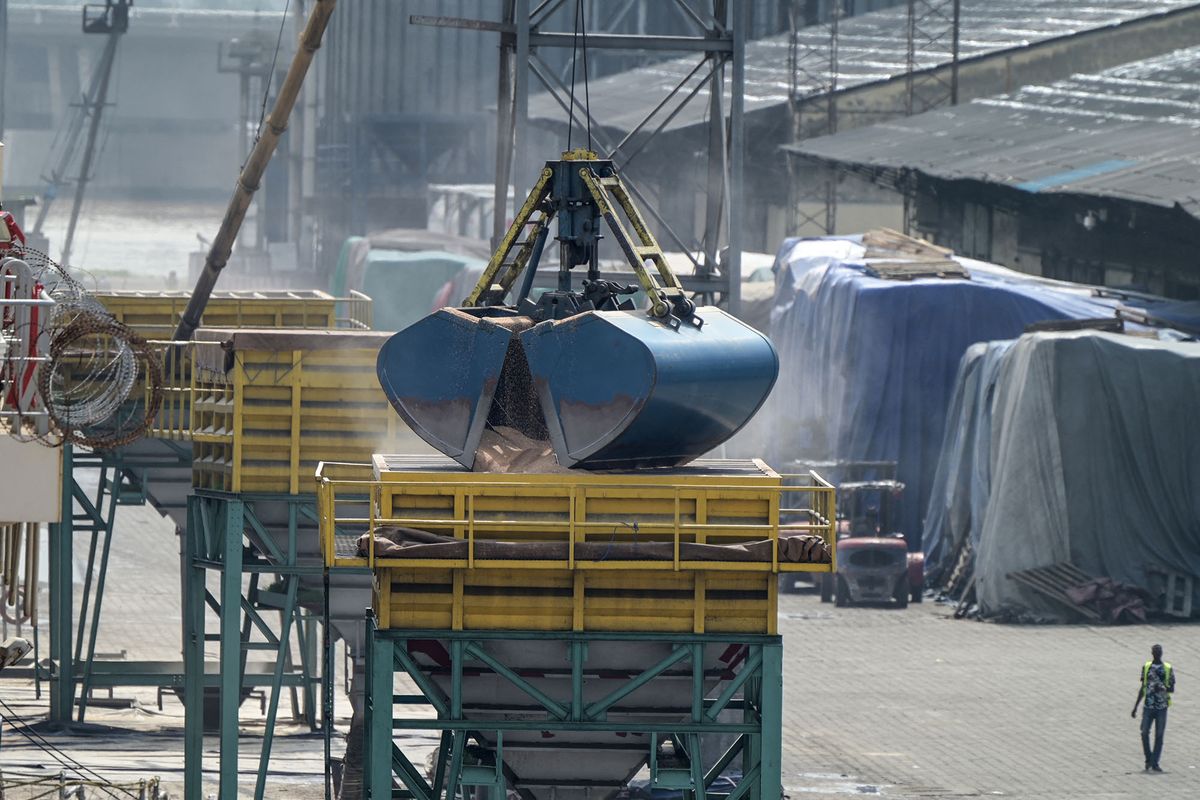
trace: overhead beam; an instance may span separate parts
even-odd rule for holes
[[[709,37],[665,35],[587,33],[587,48],[639,51],[654,50],[659,51],[731,53],[734,45],[733,36]],[[514,23],[443,16],[411,15],[409,19],[410,23],[416,25],[500,33],[504,37],[516,37],[519,27]],[[558,32],[540,32],[532,29],[529,34],[529,46],[559,47],[570,48],[578,45],[578,38],[574,33]]]

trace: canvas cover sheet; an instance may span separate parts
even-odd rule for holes
[[[974,548],[978,546],[979,526],[972,523],[982,520],[990,494],[991,462],[992,399],[1000,364],[1015,339],[971,345],[961,359],[947,415],[946,427],[939,458],[932,482],[929,501],[924,520],[925,575],[929,585],[938,586],[948,579],[955,568],[962,543],[969,537]]]
[[[1045,280],[969,259],[956,259],[968,270],[971,280],[938,279],[886,280],[867,275],[865,250],[859,237],[788,240],[777,258],[777,290],[770,321],[770,338],[780,353],[780,378],[766,406],[736,446],[764,454],[776,466],[827,461],[897,461],[897,478],[907,485],[901,508],[901,528],[914,547],[920,546],[922,525],[960,359],[971,345],[983,341],[1011,339],[1021,334],[1026,326],[1040,321],[1114,316],[1117,300],[1094,297],[1088,287]]]
[[[989,495],[979,525],[975,567],[977,597],[985,615],[1024,610],[1045,617],[1067,618],[1065,610],[1006,577],[1012,572],[1068,560],[1087,573],[1150,589],[1155,566],[1200,578],[1200,414],[1200,343],[1169,342],[1093,332],[1024,335],[1000,357],[991,411]]]

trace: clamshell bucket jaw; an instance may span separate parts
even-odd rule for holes
[[[415,433],[432,446],[470,469],[473,465],[513,335],[512,330],[497,322],[511,316],[484,316],[504,309],[464,309],[444,308],[410,326],[387,341],[381,349],[377,362],[378,378],[387,398],[397,412]]]
[[[475,317],[482,309],[442,309],[391,338],[379,353],[379,379],[393,407],[421,438],[469,469],[473,468],[485,429],[510,429],[535,442],[549,442],[560,466],[590,469],[619,469],[680,466],[719,446],[746,424],[765,400],[778,374],[778,358],[767,338],[718,308],[704,307],[705,327],[669,328],[635,311],[590,312],[538,324],[523,316]]]
[[[713,306],[700,309],[706,324],[703,329],[687,326],[671,329],[635,312],[591,312],[554,322],[544,322],[519,335],[559,465],[591,469],[620,469],[680,466],[718,447],[747,423],[767,397],[778,373],[778,358],[770,342],[760,333]]]

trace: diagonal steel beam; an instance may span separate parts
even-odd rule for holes
[[[392,745],[392,769],[416,800],[434,800],[433,790],[417,769],[393,740]]]
[[[633,183],[626,183],[626,187],[640,202],[661,227],[663,231],[674,244],[692,263],[697,273],[702,272],[702,267],[697,258],[690,253],[693,247],[686,245],[654,207],[637,188]],[[569,110],[569,106],[562,98],[551,81],[553,76],[547,77],[532,58],[530,64],[530,69],[559,105],[565,110]],[[599,131],[594,131],[593,136],[606,150],[610,150],[604,134]],[[622,165],[617,165],[622,169],[628,165],[628,160]],[[559,86],[565,92],[567,88]]]
[[[663,673],[676,664],[692,656],[692,649],[688,647],[678,647],[667,656],[600,700],[592,704],[585,709],[584,716],[586,720],[596,720],[612,706]]]
[[[724,690],[706,713],[706,718],[714,722],[720,713],[728,705],[733,696],[749,679],[757,674],[762,664],[763,659],[761,651],[756,651],[747,661],[740,672],[728,682]]]
[[[520,676],[514,671],[494,658],[479,647],[473,642],[468,642],[465,648],[465,654],[482,662],[495,672],[505,678],[516,687],[547,709],[552,716],[559,720],[566,720],[569,716],[569,709],[554,700]]]
[[[411,678],[440,716],[447,716],[449,709],[449,702],[444,692],[432,682],[407,651],[407,641],[396,642],[394,650],[394,660]]]

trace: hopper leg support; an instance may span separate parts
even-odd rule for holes
[[[378,641],[375,636],[375,627],[372,615],[368,611],[366,624],[368,640],[372,643],[368,653],[367,681],[364,735],[364,797],[368,800],[390,800],[392,788],[392,723],[394,644],[387,640]]]
[[[74,693],[74,669],[72,647],[73,613],[73,518],[74,514],[72,466],[73,452],[71,445],[63,445],[62,460],[61,520],[50,526],[49,545],[50,567],[50,659],[56,666],[50,689],[50,721],[62,724],[69,723],[73,717]]]
[[[759,757],[760,770],[758,800],[774,800],[782,796],[781,777],[782,679],[783,658],[781,641],[762,646],[762,674],[757,706],[759,713],[761,729],[761,751]]]
[[[321,575],[324,568],[303,563],[300,554],[298,519],[314,498],[298,495],[236,494],[198,491],[189,496],[184,544],[184,609],[185,797],[203,797],[204,707],[216,703],[219,750],[218,784],[220,800],[236,800],[238,795],[239,707],[254,688],[267,692],[266,725],[260,748],[255,755],[257,770],[254,797],[265,796],[276,720],[284,692],[304,688],[306,714],[312,708],[309,698],[318,679],[323,684],[324,720],[330,720],[328,646],[319,677],[310,673],[317,655],[305,655],[319,635],[314,631],[300,633],[312,620],[301,613],[301,578]],[[215,597],[205,588],[210,571],[220,574],[220,589]],[[293,626],[301,649],[300,668],[296,668],[291,655]],[[218,662],[205,662],[206,643],[219,642]],[[206,632],[206,616],[211,608],[219,633]],[[269,654],[248,666],[250,650]],[[259,588],[260,576],[277,576],[275,583]],[[279,612],[276,630],[263,611]],[[282,504],[287,504],[286,519],[282,519]]]
[[[220,623],[220,722],[219,747],[221,766],[219,786],[221,800],[231,800],[237,797],[239,712],[243,665],[242,635],[239,626],[239,612],[242,603],[243,513],[244,506],[240,500],[230,500],[225,507],[223,532],[224,568],[221,574],[220,588],[222,613]]]
[[[203,745],[204,657],[205,631],[205,569],[200,563],[206,556],[203,533],[205,523],[201,516],[204,511],[198,497],[188,497],[188,523],[183,535],[185,540],[184,637],[185,683],[184,687],[185,727],[184,797],[202,797]]]
[[[367,620],[369,686],[365,737],[367,798],[405,797],[421,800],[454,800],[459,794],[486,789],[493,798],[512,788],[527,797],[586,797],[597,791],[612,792],[649,760],[662,787],[682,790],[690,800],[704,800],[728,766],[741,762],[743,778],[730,796],[734,800],[778,800],[780,793],[782,650],[777,636],[595,632],[418,630],[380,629],[370,613]],[[428,731],[440,737],[431,781],[418,772],[397,733]],[[584,771],[616,752],[625,752],[610,770],[581,775],[564,760],[564,746]],[[421,694],[394,694],[395,674],[412,679]],[[730,744],[712,763],[703,760],[704,747],[716,740]],[[659,764],[658,743],[673,742],[673,761]],[[741,665],[719,654],[749,651]],[[429,707],[437,716],[415,712],[415,705]],[[635,652],[642,658],[620,663],[626,654]],[[589,705],[582,700],[586,693],[598,698]]]

